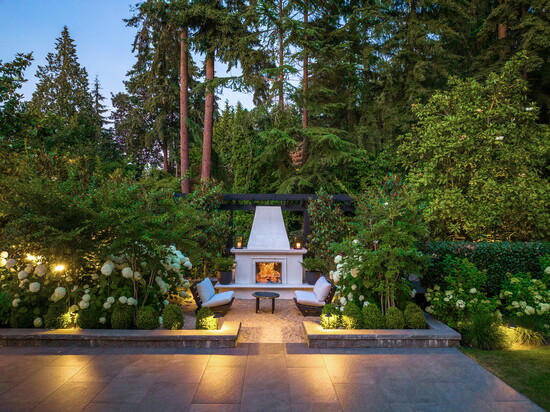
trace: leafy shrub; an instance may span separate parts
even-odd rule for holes
[[[487,272],[478,270],[472,263],[465,259],[452,258],[448,257],[445,261],[445,270],[447,275],[444,282],[446,286],[445,291],[440,285],[436,285],[432,288],[428,288],[425,296],[430,305],[426,309],[426,311],[451,327],[461,331],[466,327],[466,323],[470,321],[473,315],[481,311],[486,311],[492,313],[496,310],[499,300],[495,297],[487,297],[485,293],[480,289],[485,282]]]
[[[163,325],[165,329],[173,330],[177,330],[181,329],[184,325],[184,317],[181,309],[179,305],[169,304],[164,309],[162,313],[163,321]]]
[[[545,276],[544,280],[533,279],[530,274],[524,274],[520,273],[514,275],[508,274],[502,290],[499,296],[502,302],[502,312],[514,319],[528,317],[539,318],[542,323],[550,323],[550,290],[547,285],[548,278]]]
[[[81,309],[78,313],[77,324],[80,328],[85,329],[101,329],[102,325],[99,320],[103,313],[97,308],[91,306],[85,309]]]
[[[422,278],[422,282],[425,287],[432,287],[437,284],[442,285],[445,274],[445,257],[450,256],[461,259],[466,258],[475,265],[478,269],[487,271],[488,275],[484,289],[491,295],[497,295],[506,279],[506,273],[523,273],[542,274],[547,265],[540,259],[545,255],[550,254],[550,242],[477,242],[455,241],[431,241],[418,244],[419,250],[429,257],[427,270]]]
[[[201,307],[203,308],[199,309],[196,315],[196,320],[195,329],[200,330],[217,330],[217,321],[214,317],[214,312],[210,308],[206,307]]]
[[[386,327],[386,323],[385,318],[380,309],[376,304],[370,304],[363,307],[362,311],[363,319],[363,327],[367,329],[383,329]]]
[[[71,320],[69,312],[65,301],[60,301],[51,304],[48,309],[46,314],[44,318],[45,327],[51,329],[63,329],[69,326]]]
[[[22,307],[24,308],[12,309],[9,320],[10,327],[15,328],[33,328],[33,322],[34,318],[33,313],[26,308]]]
[[[150,306],[139,307],[137,314],[137,318],[136,323],[138,329],[142,329],[149,330],[156,329],[160,326],[158,314],[154,308]]]
[[[405,326],[405,322],[403,314],[401,310],[396,307],[389,307],[386,311],[385,317],[386,325],[386,329],[403,329]]]
[[[463,333],[463,338],[465,343],[479,349],[492,350],[502,349],[508,346],[509,342],[505,332],[500,325],[500,321],[497,316],[493,313],[485,311],[474,313],[470,322]]]
[[[327,304],[322,308],[320,323],[323,329],[335,329],[339,327],[341,323],[341,319],[340,312],[337,307],[332,304]]]
[[[134,325],[134,312],[133,307],[125,304],[120,304],[116,303],[114,307],[111,317],[111,324],[113,329],[131,329]]]
[[[0,291],[0,327],[3,326],[7,325],[9,322],[11,307],[12,307],[10,299],[8,294]]]
[[[345,329],[360,329],[362,326],[362,314],[361,310],[358,306],[351,302],[344,307],[342,314],[342,324]]]
[[[426,329],[426,320],[423,312],[420,307],[413,303],[409,303],[405,308],[404,313],[405,327],[411,329]]]

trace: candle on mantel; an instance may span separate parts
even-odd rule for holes
[[[243,248],[244,238],[242,235],[237,235],[236,237],[235,248],[237,249],[241,249]]]

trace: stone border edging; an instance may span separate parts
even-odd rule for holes
[[[351,330],[340,329],[328,330],[322,329],[318,322],[308,321],[303,322],[306,341],[309,347],[322,348],[355,348],[359,347],[372,348],[435,348],[458,347],[462,336],[456,331],[425,313],[428,329],[359,329]]]
[[[195,330],[137,330],[93,329],[0,329],[0,347],[42,347],[68,346],[79,347],[171,347],[175,348],[188,347],[215,348],[231,348],[236,347],[241,325],[241,322],[224,322],[220,330],[211,331]]]

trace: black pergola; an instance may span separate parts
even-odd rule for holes
[[[272,205],[281,206],[282,211],[291,211],[303,214],[303,222],[302,227],[305,240],[311,232],[309,215],[307,211],[307,204],[310,199],[317,199],[319,195],[313,194],[224,194],[222,203],[219,209],[230,211],[230,225],[233,229],[233,211],[254,211],[257,205]],[[351,196],[344,194],[334,194],[330,196],[343,212],[354,212],[354,200]],[[185,194],[178,193],[175,197],[183,197]],[[230,243],[233,243],[231,238]]]

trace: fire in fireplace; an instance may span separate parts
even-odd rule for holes
[[[282,283],[282,277],[281,273],[282,269],[282,265],[281,262],[256,262],[256,283]]]

